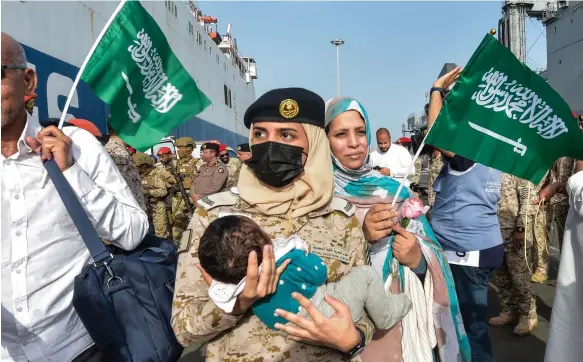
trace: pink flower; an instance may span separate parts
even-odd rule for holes
[[[421,200],[417,198],[408,198],[404,203],[401,210],[403,218],[415,219],[422,215],[423,209],[423,204]]]

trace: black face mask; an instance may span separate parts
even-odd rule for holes
[[[287,185],[293,181],[297,176],[303,172],[304,168],[302,160],[303,149],[304,148],[271,141],[251,146],[252,157],[246,161],[246,165],[251,169],[259,180],[273,187],[282,187]]]

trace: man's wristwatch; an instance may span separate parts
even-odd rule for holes
[[[434,92],[436,91],[439,92],[443,99],[445,96],[445,89],[440,87],[432,87],[430,90],[430,95]]]
[[[365,348],[366,338],[365,334],[361,329],[357,328],[356,328],[360,335],[360,341],[354,348],[347,352],[347,356],[351,359],[355,357],[361,353],[364,349]]]

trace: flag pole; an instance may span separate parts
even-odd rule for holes
[[[68,96],[61,115],[58,126],[59,129],[62,129],[74,92],[75,92],[83,72],[95,50],[108,29],[125,4],[127,0],[121,0],[120,4],[116,8],[111,16],[106,23],[104,27],[96,39],[79,69],[78,73],[74,81]],[[46,183],[48,176],[47,172],[45,169],[41,183],[41,188],[43,188]]]
[[[79,71],[74,81],[68,96],[65,104],[63,110],[58,126],[59,129],[61,129],[64,123],[66,115],[72,99],[74,92],[75,92],[83,72],[88,63],[101,40],[110,26],[125,4],[127,0],[122,0],[106,23],[104,27],[96,39],[79,69]]]
[[[394,207],[404,186],[404,182],[405,182],[414,166],[415,161],[417,160],[425,145],[427,136],[428,136],[431,131],[432,127],[430,128],[429,128],[425,136],[419,146],[417,151],[412,160],[404,176],[400,182],[400,184],[397,190],[396,195],[392,202],[391,206]]]

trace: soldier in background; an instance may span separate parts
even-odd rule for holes
[[[170,237],[168,216],[167,211],[167,206],[165,198],[168,194],[168,190],[172,188],[172,176],[162,168],[154,167],[153,161],[148,155],[138,152],[133,155],[133,159],[140,173],[143,192],[146,198],[147,213],[149,220],[154,225],[154,232],[156,236],[167,239]]]
[[[165,199],[167,209],[168,219],[168,224],[171,229],[175,222],[175,209],[173,200],[173,196],[178,188],[177,186],[179,181],[174,174],[173,167],[174,157],[170,148],[168,147],[162,147],[158,150],[157,154],[159,161],[155,166],[163,170],[173,176],[169,178],[169,183],[171,184],[172,188],[168,190],[168,193]],[[174,235],[172,235],[172,240],[180,240],[178,239],[174,239]]]
[[[436,149],[432,147],[431,157],[429,161],[428,176],[428,205],[431,207],[427,214],[428,219],[431,219],[431,213],[432,209],[435,199],[435,193],[433,189],[433,186],[444,165],[441,153]]]
[[[241,163],[240,167],[241,166],[252,156],[249,143],[244,143],[237,146],[237,154],[238,158]]]
[[[232,187],[236,187],[238,182],[240,167],[241,169],[241,163],[238,159],[234,158],[230,158],[228,148],[227,150],[227,145],[223,144],[219,148],[219,157],[222,162],[228,167],[229,175],[225,187],[228,191]]]
[[[173,161],[174,157],[170,148],[168,147],[162,147],[158,150],[157,154],[159,162],[155,165],[158,167],[162,167],[166,169],[168,168],[168,164],[169,164]]]
[[[190,192],[192,200],[196,203],[203,197],[220,192],[223,188],[228,178],[229,172],[227,166],[222,163],[218,158],[219,152],[219,145],[215,143],[206,143],[201,146],[201,158],[203,159],[204,163],[197,172],[194,182],[192,183]]]
[[[530,204],[525,187],[529,188],[527,182],[508,174],[503,174],[500,200],[498,204],[498,214],[504,245],[504,260],[502,266],[495,272],[495,282],[499,289],[500,303],[500,314],[496,317],[490,319],[488,323],[493,326],[515,325],[514,334],[521,336],[531,333],[538,324],[535,295],[530,283],[530,273],[527,263],[530,263],[530,257],[533,251],[533,229],[529,225],[525,246],[525,231],[524,224],[529,211],[537,207]],[[536,198],[539,193],[533,193],[532,197]],[[529,256],[529,260],[525,260],[525,253]]]
[[[545,201],[550,204],[548,216],[549,224],[554,221],[557,229],[560,250],[562,246],[563,237],[567,214],[569,207],[568,197],[561,193],[557,193],[550,199]],[[555,162],[552,167],[549,174],[549,184],[558,183],[566,183],[568,179],[572,176],[574,168],[574,158],[562,157]],[[533,276],[533,281],[538,280],[539,276],[536,272]]]
[[[172,227],[172,238],[177,241],[181,240],[182,235],[187,226],[191,216],[189,212],[189,205],[192,209],[192,204],[188,205],[187,202],[190,202],[190,190],[197,173],[197,163],[199,159],[193,157],[192,153],[196,145],[193,139],[189,137],[182,137],[176,140],[175,145],[179,159],[172,161],[176,172],[176,176],[181,182],[186,194],[186,201],[179,188],[177,188],[173,196],[172,207],[174,219],[174,223]]]
[[[117,135],[115,131],[108,122],[107,124],[109,139],[104,147],[116,165],[118,169],[128,185],[140,207],[145,211],[147,211],[145,200],[141,185],[141,178],[138,171],[128,147]]]
[[[521,189],[524,198],[526,198],[526,194],[530,194],[530,205],[528,208],[528,216],[529,214],[528,224],[524,228],[532,228],[535,244],[535,256],[534,260],[535,270],[531,278],[531,282],[543,283],[548,279],[549,259],[547,230],[548,220],[548,214],[547,205],[539,201],[539,194],[542,188],[548,184],[548,172],[539,184],[535,185],[528,181],[522,180]],[[522,210],[521,208],[521,214],[527,214]]]

